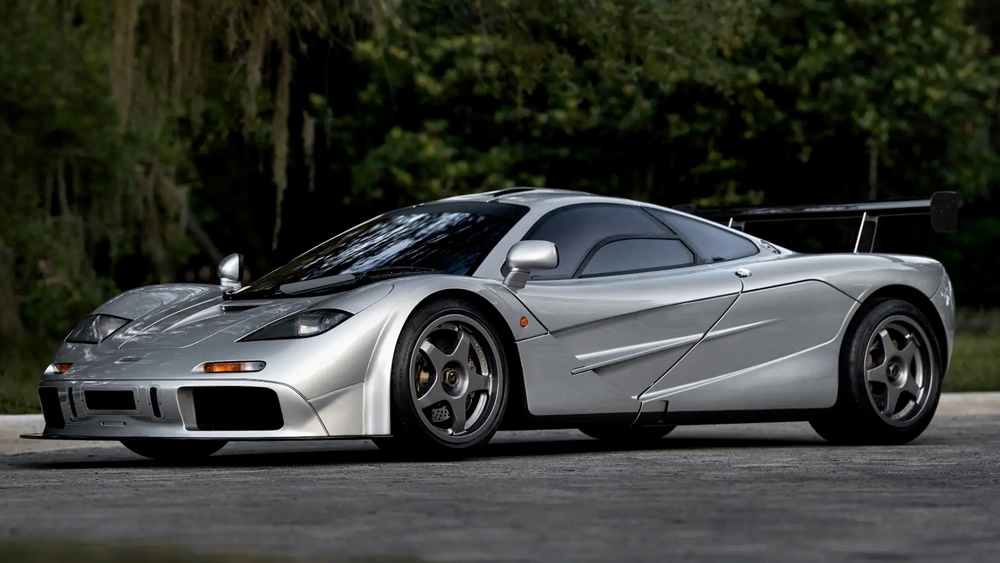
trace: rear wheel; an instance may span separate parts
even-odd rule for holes
[[[593,427],[583,427],[579,430],[588,436],[599,440],[627,445],[640,445],[652,443],[661,439],[676,428],[675,426],[626,427],[610,426],[595,426]]]
[[[128,449],[141,456],[160,461],[171,462],[190,462],[202,460],[219,451],[228,442],[221,440],[195,440],[173,439],[133,439],[120,442]]]
[[[809,422],[824,439],[837,444],[904,444],[918,437],[928,426],[936,409],[939,398],[942,373],[940,346],[925,315],[911,303],[898,299],[887,299],[867,307],[851,325],[845,338],[840,361],[840,376],[838,401],[832,412]]]
[[[508,391],[508,365],[502,339],[483,313],[471,304],[455,299],[444,299],[429,304],[416,311],[403,330],[394,357],[392,376],[392,437],[373,440],[381,449],[412,455],[447,456],[464,455],[486,444],[496,432],[506,407]]]

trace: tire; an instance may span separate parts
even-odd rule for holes
[[[184,463],[202,460],[217,452],[228,443],[222,440],[196,440],[174,439],[135,439],[121,441],[122,445],[131,451],[141,456],[160,461],[176,463]]]
[[[590,437],[606,442],[627,445],[647,445],[656,442],[674,430],[676,426],[623,427],[614,426],[580,427],[581,432]]]
[[[831,412],[809,422],[816,432],[830,443],[846,445],[901,445],[918,438],[931,422],[939,400],[943,368],[940,344],[926,316],[915,305],[900,299],[884,299],[864,306],[848,328],[840,356],[838,400]]]
[[[380,449],[410,457],[449,458],[469,455],[483,447],[497,431],[506,409],[509,385],[509,364],[503,338],[481,310],[461,299],[443,299],[426,304],[415,311],[402,331],[393,359],[391,379],[391,419],[392,437],[373,440]]]

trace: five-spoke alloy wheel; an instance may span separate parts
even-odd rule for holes
[[[909,302],[897,299],[887,299],[866,305],[848,329],[842,350],[838,401],[832,412],[810,421],[815,430],[828,441],[841,444],[901,444],[911,441],[922,433],[930,422],[938,402],[943,368],[939,343],[925,315]]]
[[[496,432],[506,407],[508,389],[507,362],[502,339],[481,311],[464,301],[446,299],[430,303],[414,313],[401,335],[394,360],[392,379],[392,438],[375,440],[381,448],[429,455],[467,452],[486,443]]]
[[[888,424],[895,426],[904,426],[910,421],[919,416],[936,386],[936,382],[929,372],[935,365],[928,361],[928,337],[916,321],[904,315],[894,315],[881,322],[870,337],[865,360],[866,387],[871,404]]]

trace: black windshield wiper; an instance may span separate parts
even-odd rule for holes
[[[280,285],[278,289],[280,294],[291,295],[295,295],[330,289],[338,287],[342,287],[356,284],[361,279],[355,274],[347,273],[339,274],[312,279],[284,284]]]
[[[389,266],[370,269],[356,274],[359,279],[380,279],[388,277],[402,276],[414,274],[443,274],[445,272],[431,268],[410,266]]]
[[[445,273],[440,271],[429,268],[405,266],[375,268],[357,273],[345,273],[322,277],[303,281],[284,284],[279,287],[280,294],[287,295],[300,295],[310,293],[317,293],[334,289],[357,285],[365,281],[369,281],[418,274],[424,274]]]

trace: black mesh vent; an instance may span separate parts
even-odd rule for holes
[[[107,391],[94,391],[88,390],[84,392],[84,399],[88,410],[132,411],[136,410],[135,398],[133,392],[129,390]]]
[[[283,428],[283,419],[278,398],[272,389],[250,387],[195,387],[192,392],[198,430],[215,431],[258,431],[277,430]]]
[[[65,422],[59,399],[58,390],[55,388],[47,388],[43,387],[38,389],[39,398],[43,412],[43,416],[47,427],[53,429],[63,429],[65,426]]]

